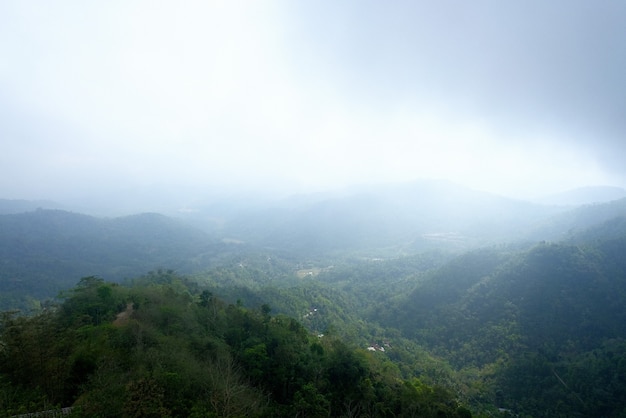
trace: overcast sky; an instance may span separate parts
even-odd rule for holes
[[[523,198],[588,185],[626,186],[626,2],[620,0],[482,1],[169,1],[42,1],[4,0],[0,6],[0,198],[59,198],[129,190],[277,190],[283,192],[306,192],[372,182],[406,181],[422,178],[444,178],[478,189]]]

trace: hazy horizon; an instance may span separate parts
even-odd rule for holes
[[[626,3],[562,1],[504,4],[495,1],[461,2],[287,2],[283,1],[154,3],[144,1],[93,3],[69,1],[59,3],[8,1],[0,3],[0,135],[2,139],[0,198],[68,200],[121,198],[138,200],[159,195],[191,199],[194,194],[261,194],[286,195],[422,179],[444,179],[478,190],[516,198],[535,198],[580,187],[602,185],[626,188],[626,124],[621,113],[626,106],[626,25]]]

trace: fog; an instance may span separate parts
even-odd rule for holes
[[[520,198],[536,197],[577,187],[597,185],[626,186],[626,124],[622,113],[626,106],[626,2],[567,1],[504,3],[495,1],[389,2],[358,1],[176,2],[123,1],[95,2],[4,1],[0,5],[0,174],[0,198],[108,202],[176,200],[183,204],[203,195],[307,193],[371,183],[378,184],[427,178],[446,179],[479,190]]]

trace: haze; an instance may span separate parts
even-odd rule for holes
[[[509,2],[413,1],[382,2],[366,1],[161,2],[3,1],[0,5],[0,197],[16,199],[93,199],[104,196],[136,196],[142,193],[191,197],[200,193],[248,192],[302,193],[362,184],[441,178],[477,189],[514,197],[535,197],[576,187],[595,185],[626,186],[626,82],[626,2],[596,1]]]

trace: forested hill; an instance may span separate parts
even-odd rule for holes
[[[423,343],[432,352],[445,358],[459,370],[489,370],[484,377],[491,387],[499,405],[534,416],[555,417],[621,416],[626,395],[626,310],[626,264],[624,256],[626,249],[626,231],[623,217],[581,233],[570,242],[538,244],[526,250],[497,247],[474,251],[459,257],[436,271],[400,302],[384,314],[383,325],[401,329],[405,336]],[[603,239],[598,238],[606,227],[621,228],[621,233],[614,231],[610,237]]]
[[[469,410],[461,406],[450,392],[441,387],[428,385],[416,379],[404,381],[397,369],[382,357],[368,351],[352,348],[336,337],[312,335],[294,319],[281,315],[272,316],[270,307],[265,305],[259,310],[249,310],[239,305],[227,304],[207,292],[172,275],[166,275],[153,282],[139,279],[133,287],[118,286],[92,277],[83,279],[58,309],[49,310],[31,318],[3,315],[0,322],[0,417],[73,406],[72,416],[81,417],[383,417],[428,417],[468,418],[472,416]]]
[[[58,210],[38,210],[31,212],[0,215],[0,306],[13,308],[25,305],[26,297],[43,298],[53,297],[61,290],[73,286],[80,277],[95,275],[111,280],[117,280],[138,275],[157,268],[175,269],[184,272],[207,267],[209,258],[219,252],[220,244],[199,230],[191,228],[176,220],[157,214],[142,214],[118,218],[99,218]]]

